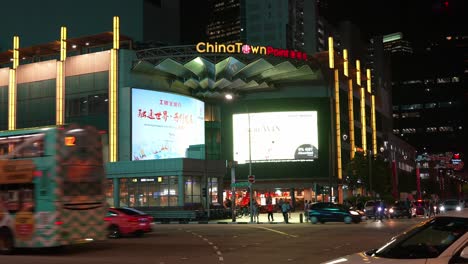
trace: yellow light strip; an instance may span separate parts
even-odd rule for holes
[[[109,156],[110,154],[109,161],[112,162],[117,162],[117,120],[118,116],[117,107],[117,63],[118,49],[112,49],[111,52],[110,78],[109,93]]]
[[[373,152],[375,158],[377,155],[377,139],[376,122],[376,118],[375,99],[375,95],[371,95],[371,113],[372,131],[372,140]]]
[[[360,103],[361,113],[361,124],[362,128],[361,129],[362,133],[361,138],[362,136],[362,148],[364,152],[365,156],[367,152],[366,133],[366,122],[365,103],[365,90],[362,86],[360,91],[361,93]]]
[[[64,62],[62,61],[58,61],[57,64],[56,88],[56,125],[63,125],[64,123]]]
[[[343,63],[344,71],[344,75],[347,77],[349,77],[349,66],[348,57],[348,53],[347,49],[343,49],[343,58],[344,62]]]
[[[359,60],[356,60],[356,82],[358,86],[361,86],[361,77],[360,62]]]
[[[335,108],[336,130],[336,135],[337,167],[337,171],[338,179],[340,180],[342,179],[342,175],[341,144],[341,138],[340,117],[340,106],[339,85],[339,74],[338,69],[335,69],[334,73],[334,77],[335,101]]]
[[[67,54],[67,46],[66,42],[67,36],[67,31],[66,27],[61,27],[60,48],[60,61],[57,62],[56,90],[56,125],[63,125],[65,122],[65,113],[64,115],[65,107],[65,62]]]
[[[109,104],[109,162],[116,162],[118,159],[118,62],[119,36],[119,17],[115,16],[113,19],[113,48],[111,51],[110,67],[109,76]]]
[[[61,31],[60,50],[60,60],[63,61],[66,59],[67,53],[66,38],[67,40],[67,31],[66,27],[61,27]]]
[[[353,85],[353,80],[349,78],[348,83],[348,104],[349,130],[350,136],[349,134],[350,142],[350,155],[351,159],[353,159],[355,155],[355,143],[354,122],[354,110]]]
[[[8,99],[8,130],[12,130],[16,129],[17,101],[17,79],[16,70],[19,65],[19,37],[14,35],[13,40],[13,58],[12,69],[9,70],[9,76]]]
[[[329,60],[329,68],[332,69],[334,68],[334,48],[333,39],[334,38],[330,37],[328,39],[328,44]]]
[[[119,49],[120,40],[119,36],[120,32],[120,25],[119,18],[118,16],[114,16],[113,19],[113,48],[115,49]]]
[[[13,67],[11,68],[16,69],[18,67],[19,63],[19,38],[18,36],[14,36],[13,41]]]
[[[366,73],[367,85],[367,91],[368,93],[372,93],[371,86],[371,71],[370,69],[366,69]]]
[[[9,72],[9,77],[8,98],[8,129],[11,130],[15,130],[16,128],[16,70],[14,69],[10,69]]]

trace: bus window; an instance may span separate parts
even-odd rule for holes
[[[8,193],[7,209],[11,212],[15,212],[20,210],[19,191],[20,190],[9,190]]]
[[[21,193],[22,193],[21,200],[22,206],[22,210],[25,211],[30,211],[30,212],[34,211],[34,203],[33,194],[33,190],[28,188],[24,188]]]

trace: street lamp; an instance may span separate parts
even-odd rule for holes
[[[368,156],[369,164],[369,189],[372,197],[373,197],[372,182],[372,160],[371,162],[372,156],[372,150],[369,150]]]
[[[248,141],[249,155],[249,176],[253,175],[252,174],[252,168],[251,149],[251,130],[250,117],[250,113],[247,107],[248,115],[248,137],[249,143]],[[249,187],[250,187],[249,190],[250,208],[250,222],[253,223],[253,196],[252,198],[253,192],[253,186],[252,182]]]

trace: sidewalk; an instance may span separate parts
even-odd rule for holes
[[[277,212],[273,214],[274,221],[268,221],[268,213],[261,213],[259,216],[259,222],[250,223],[250,216],[246,216],[238,218],[237,217],[234,223],[231,218],[227,219],[212,220],[206,221],[192,221],[183,223],[184,224],[285,224],[284,219],[282,213]],[[301,223],[301,217],[300,215],[304,216],[302,211],[291,212],[291,218],[287,220],[289,220],[289,224],[297,224]],[[181,224],[183,222],[174,221],[167,224]],[[305,218],[303,216],[302,219],[303,223],[307,223]],[[155,224],[164,224],[159,222],[155,222]]]

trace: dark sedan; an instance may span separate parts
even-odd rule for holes
[[[395,204],[390,207],[388,211],[390,218],[396,218],[405,217],[410,218],[412,217],[412,213],[410,208],[408,208],[406,204],[403,202],[395,202]]]
[[[361,222],[361,216],[358,212],[349,209],[349,207],[339,204],[332,203],[328,202],[321,202],[310,205],[312,206],[309,209],[309,218],[311,223],[315,224],[319,222],[321,223],[330,222],[343,222],[348,224],[352,222],[357,223]]]

